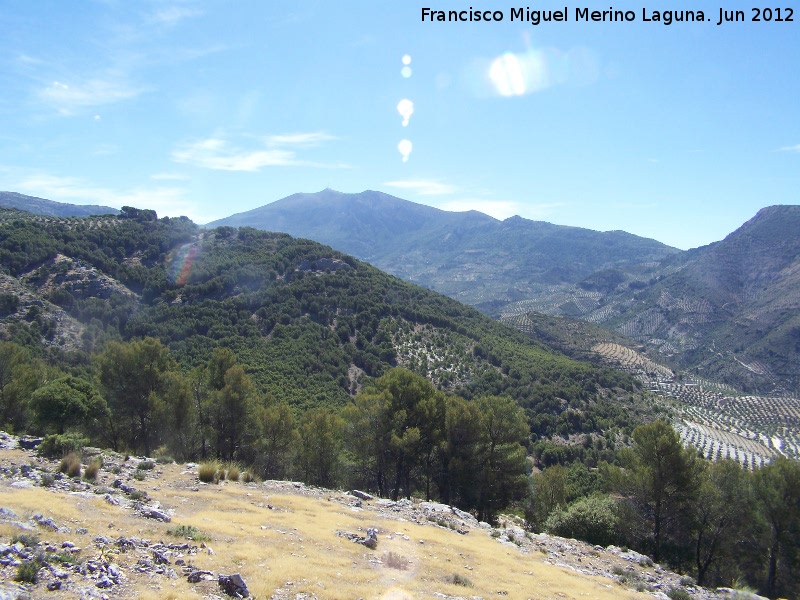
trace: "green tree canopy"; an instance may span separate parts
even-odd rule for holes
[[[42,429],[53,431],[61,435],[69,428],[79,426],[91,429],[91,422],[104,422],[108,415],[108,408],[106,402],[90,382],[78,377],[67,376],[58,379],[37,389],[31,396],[31,407],[34,411],[36,422]]]
[[[161,395],[167,383],[166,374],[177,369],[168,349],[158,340],[151,337],[126,343],[110,342],[99,358],[99,378],[111,411],[109,430],[113,447],[118,450],[121,443],[133,450],[149,455],[158,430],[157,417],[160,409]]]

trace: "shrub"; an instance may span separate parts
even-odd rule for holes
[[[239,466],[235,463],[228,463],[225,468],[225,478],[231,481],[238,481],[240,477],[241,472]]]
[[[256,477],[250,470],[245,470],[241,475],[241,481],[245,483],[250,483],[257,482],[257,478]]]
[[[84,478],[87,480],[94,481],[97,477],[101,466],[100,461],[96,460],[91,460],[87,465],[84,471]]]
[[[41,456],[48,458],[56,458],[63,457],[71,453],[79,454],[88,443],[88,439],[79,435],[73,434],[52,434],[44,436],[42,443],[37,448],[37,453]]]
[[[51,562],[56,562],[61,564],[70,565],[76,562],[76,556],[68,552],[63,552],[58,554],[51,554],[47,555],[47,560]]]
[[[474,585],[472,581],[466,577],[458,573],[454,573],[453,575],[447,578],[448,582],[457,585],[465,587],[473,587]]]
[[[167,534],[177,537],[194,541],[206,541],[210,539],[207,535],[201,532],[197,527],[190,525],[180,525],[167,530]]]
[[[692,596],[688,592],[682,588],[672,588],[667,592],[667,596],[672,600],[692,600]]]
[[[139,470],[152,470],[155,468],[156,464],[154,461],[146,460],[137,464],[136,469]]]
[[[409,568],[410,562],[407,558],[399,554],[393,552],[389,552],[384,554],[382,558],[384,565],[385,563],[388,567],[400,570],[406,570]]]
[[[607,546],[616,541],[619,521],[614,500],[607,496],[593,496],[586,498],[582,498],[574,502],[565,509],[558,509],[549,516],[545,523],[545,531],[551,534],[569,538],[580,539],[593,544]]]
[[[220,479],[218,474],[220,465],[215,461],[210,462],[205,462],[200,464],[198,471],[198,477],[200,481],[207,483],[217,482]]]
[[[142,481],[146,479],[146,474],[144,471],[140,470],[136,469],[138,470],[134,470],[133,477],[135,479],[138,481]]]
[[[175,462],[174,460],[171,456],[161,455],[156,458],[156,462],[159,464],[171,464]]]
[[[21,543],[24,547],[31,548],[37,546],[40,540],[37,535],[24,533],[22,534],[18,534],[13,536],[11,540],[11,544]]]
[[[44,487],[50,487],[54,485],[55,481],[55,476],[51,473],[43,473],[41,477],[41,485]]]
[[[41,564],[37,558],[33,560],[27,560],[21,563],[17,568],[17,572],[14,579],[19,582],[35,584],[38,578],[38,573],[41,567]]]
[[[81,464],[80,459],[73,451],[62,458],[59,468],[59,471],[66,474],[70,477],[78,477],[81,473]]]
[[[133,490],[129,495],[130,499],[136,501],[142,500],[146,500],[147,496],[146,492],[141,491],[137,490]]]

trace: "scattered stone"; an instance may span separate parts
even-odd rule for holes
[[[200,570],[192,570],[188,575],[187,579],[189,583],[197,583],[201,581],[211,581],[215,578],[214,573],[210,571]]]
[[[250,594],[246,585],[240,574],[236,573],[229,576],[220,574],[218,580],[220,586],[227,595],[237,598],[247,598]]]
[[[140,514],[145,517],[157,520],[164,522],[171,522],[171,517],[167,513],[156,508],[144,506],[140,510]]]
[[[50,570],[51,574],[57,579],[67,579],[69,574],[68,572],[55,567],[51,567]]]
[[[4,507],[0,507],[0,518],[5,519],[12,519],[17,518],[17,514],[12,510],[8,508]]]
[[[41,514],[35,514],[32,518],[39,526],[54,531],[58,531],[59,529],[57,525],[53,519],[49,517],[45,517]]]
[[[367,535],[366,539],[362,542],[366,547],[372,550],[376,550],[378,543],[377,534],[378,532],[376,528],[367,528]]]
[[[362,500],[369,501],[373,500],[374,498],[375,497],[370,494],[359,490],[351,490],[350,494]]]
[[[48,583],[47,587],[48,591],[56,591],[61,589],[62,583],[61,581],[57,580]]]

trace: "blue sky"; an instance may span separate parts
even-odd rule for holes
[[[642,23],[642,3],[613,3],[613,7],[635,12],[636,22],[574,22],[575,8],[607,9],[608,5],[566,4],[570,23],[510,23],[510,9],[528,6],[502,1],[471,2],[258,0],[196,2],[191,0],[81,2],[2,0],[0,12],[0,189],[68,202],[155,208],[160,215],[187,215],[200,224],[257,207],[297,192],[378,190],[448,210],[477,209],[502,219],[512,215],[601,230],[621,229],[686,249],[719,240],[769,204],[800,204],[800,3],[796,4],[793,22],[752,22],[750,5],[724,2],[725,10],[744,9],[747,21],[716,26],[720,4],[664,1],[656,10],[703,10],[710,23]],[[422,23],[421,8],[462,9],[501,10],[503,22]],[[397,106],[403,99],[414,104],[406,126]],[[563,10],[564,0],[530,6],[543,10]],[[412,142],[406,162],[397,147],[403,139]]]

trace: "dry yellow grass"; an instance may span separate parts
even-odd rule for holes
[[[303,593],[326,599],[364,598],[390,600],[431,597],[435,591],[449,596],[554,599],[610,599],[641,597],[607,579],[590,577],[546,563],[541,553],[526,554],[512,547],[501,545],[482,530],[472,530],[467,536],[429,525],[387,519],[371,511],[358,511],[341,503],[318,497],[272,493],[263,485],[226,482],[219,485],[199,485],[198,492],[190,489],[198,485],[195,476],[181,473],[180,465],[166,465],[160,478],[139,485],[165,507],[176,509],[172,524],[151,521],[103,501],[102,497],[81,497],[43,488],[11,489],[8,480],[0,480],[0,505],[14,510],[23,519],[38,511],[72,528],[86,527],[89,536],[41,532],[42,539],[61,541],[69,539],[83,546],[86,559],[99,552],[89,541],[96,535],[145,537],[170,542],[166,530],[181,525],[194,526],[210,538],[206,543],[211,549],[191,558],[196,567],[217,573],[241,573],[255,598],[269,598],[282,588],[288,598]],[[114,589],[114,598],[198,598],[220,591],[215,581],[189,585],[184,576],[174,581],[162,576],[141,575],[125,567],[125,554],[117,557],[127,577],[125,585]],[[367,527],[379,527],[379,545],[374,551],[336,535],[336,530],[365,531]],[[379,558],[390,552],[409,559],[408,569],[400,570],[381,563]],[[449,583],[455,573],[470,579],[474,588]],[[20,531],[9,525],[0,525],[0,535],[7,537]],[[8,451],[0,451],[0,460],[8,461]],[[51,599],[68,596],[46,592]]]

